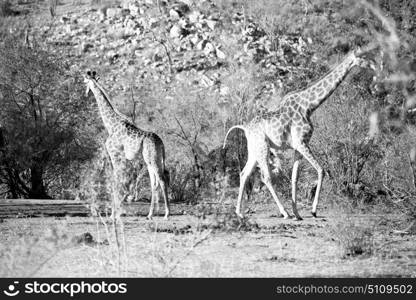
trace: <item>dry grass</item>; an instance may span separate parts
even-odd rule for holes
[[[379,222],[380,216],[347,214],[339,211],[323,211],[324,218],[314,219],[305,217],[304,221],[286,220],[270,216],[276,209],[274,205],[263,205],[263,210],[259,209],[246,220],[236,222],[227,209],[205,215],[205,218],[188,215],[174,215],[169,222],[157,217],[152,222],[140,217],[125,217],[119,232],[119,245],[117,245],[112,224],[107,218],[56,218],[6,219],[0,226],[0,250],[1,276],[8,277],[24,276],[59,277],[100,277],[109,276],[152,277],[205,277],[342,276],[416,276],[414,270],[413,237],[409,234],[396,234],[392,228],[401,216],[389,215],[384,217],[384,223]],[[356,254],[346,259],[339,254],[346,251]],[[341,228],[337,234],[333,233],[334,228]],[[372,228],[370,240],[366,240],[370,235],[368,228]],[[360,252],[367,255],[356,255]]]
[[[343,258],[361,256],[369,256],[373,254],[374,248],[374,237],[373,235],[375,227],[368,224],[359,224],[353,217],[349,216],[343,216],[334,226],[333,230],[333,235],[340,245]]]

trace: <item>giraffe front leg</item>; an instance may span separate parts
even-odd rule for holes
[[[314,157],[308,146],[306,144],[302,143],[295,149],[300,153],[301,153],[316,170],[318,174],[318,183],[317,185],[314,199],[311,212],[312,216],[316,218],[317,217],[316,213],[322,184],[324,174],[323,169],[319,164],[317,160]]]
[[[298,159],[297,158],[295,153],[295,161],[293,166],[292,175],[292,209],[295,216],[297,220],[302,220],[302,219],[299,214],[297,208],[297,188],[298,172],[300,160]]]
[[[152,168],[148,167],[149,176],[151,185],[151,201],[148,216],[147,214],[147,219],[150,220],[153,218],[154,209],[155,203],[155,198],[157,190],[156,189],[156,178],[154,172],[154,171]]]
[[[123,178],[123,149],[117,146],[114,141],[109,138],[106,142],[106,148],[110,158],[113,169],[112,197],[112,210],[111,217],[113,220],[121,218],[121,202],[123,199],[121,189],[122,191],[122,186],[121,182]]]
[[[168,196],[168,190],[167,192],[168,185],[167,181],[165,177],[166,174],[163,172],[162,171],[160,175],[159,173],[159,186],[161,187],[162,193],[164,200],[165,208],[165,212],[164,219],[167,220],[170,214],[170,208]]]

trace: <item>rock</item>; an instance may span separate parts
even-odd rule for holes
[[[88,52],[88,51],[94,47],[92,44],[84,42],[82,42],[80,48],[81,48],[81,52],[84,53]]]
[[[191,36],[189,40],[190,40],[190,41],[193,45],[197,45],[200,40],[199,36],[196,34],[192,36]]]
[[[162,62],[164,57],[163,53],[161,53],[160,48],[157,48],[155,52],[152,57],[152,60],[155,62]]]
[[[169,32],[170,38],[176,38],[181,36],[182,34],[182,28],[177,25],[173,25]]]
[[[206,20],[206,23],[208,27],[212,30],[214,30],[216,26],[217,22],[218,21],[212,20]]]
[[[124,18],[125,17],[130,15],[130,9],[126,8],[125,8],[121,10],[121,14]]]
[[[169,14],[170,18],[174,20],[178,20],[180,19],[180,15],[179,14],[176,10],[172,9],[169,12]]]
[[[186,4],[182,2],[177,2],[179,3],[174,4],[173,9],[174,10],[178,13],[181,18],[183,16],[190,11],[189,6]]]
[[[87,245],[96,244],[96,242],[93,237],[89,232],[87,232],[80,235],[72,237],[72,242],[75,244],[85,244]]]
[[[194,1],[195,0],[180,0],[178,1],[187,5],[189,7],[195,4]]]
[[[121,4],[120,4],[122,8],[129,8],[129,6],[135,1],[129,0],[122,0]]]
[[[208,41],[204,39],[205,40],[202,40],[198,43],[196,47],[198,51],[199,50],[203,50],[208,42]]]
[[[202,15],[201,14],[200,12],[195,10],[196,11],[192,11],[188,16],[190,22],[193,23],[197,23]]]
[[[216,56],[221,59],[225,59],[226,58],[226,54],[217,47],[215,50],[216,50]]]
[[[125,23],[124,21],[124,26],[126,30],[126,32],[132,33],[136,32],[135,31],[138,27],[138,25],[134,20],[130,19],[126,19]]]
[[[206,75],[204,74],[202,74],[201,77],[200,82],[202,86],[206,87],[210,87],[214,85],[215,84],[215,80],[213,80]]]
[[[206,44],[204,48],[204,51],[205,55],[209,55],[209,54],[214,52],[215,50],[215,48],[213,44],[209,42],[207,43]]]
[[[228,96],[230,93],[230,88],[224,85],[221,85],[219,91],[220,95],[223,96]]]
[[[106,18],[107,9],[108,8],[104,7],[98,10],[98,16],[99,22],[103,22]]]
[[[130,14],[133,16],[137,16],[141,14],[140,11],[140,7],[136,6],[138,5],[132,4],[128,7],[130,11]]]
[[[64,24],[70,21],[70,18],[65,16],[62,16],[60,20],[61,23]]]
[[[108,8],[106,12],[106,16],[109,18],[117,18],[121,16],[122,16],[122,9],[120,8]]]
[[[149,21],[148,26],[151,28],[157,28],[155,27],[159,26],[159,19],[158,19],[154,17],[150,18]]]

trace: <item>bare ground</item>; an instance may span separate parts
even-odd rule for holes
[[[199,208],[187,215],[182,213],[187,207],[176,206],[175,213],[168,222],[158,216],[148,222],[143,216],[123,217],[123,228],[118,230],[118,247],[114,233],[114,228],[108,217],[69,217],[9,218],[0,221],[0,276],[83,277],[126,276],[131,277],[306,277],[330,277],[353,276],[363,277],[394,276],[416,276],[416,259],[414,235],[406,231],[399,231],[403,228],[402,216],[384,213],[358,214],[332,208],[320,210],[321,217],[316,219],[309,217],[306,209],[301,210],[304,221],[284,220],[276,215],[276,208],[272,205],[262,205],[258,207],[252,205],[248,219],[240,221],[233,215],[231,207],[225,207],[221,210]]]

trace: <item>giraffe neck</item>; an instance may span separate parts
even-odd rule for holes
[[[355,54],[351,53],[336,67],[320,80],[301,92],[301,98],[306,99],[304,107],[309,114],[313,112],[317,108],[332,94],[344,79],[352,68],[355,66],[356,60]]]
[[[99,109],[104,125],[110,135],[114,130],[114,129],[122,120],[119,114],[116,110],[112,105],[105,91],[96,82],[92,85],[91,90],[94,95],[98,105]]]

